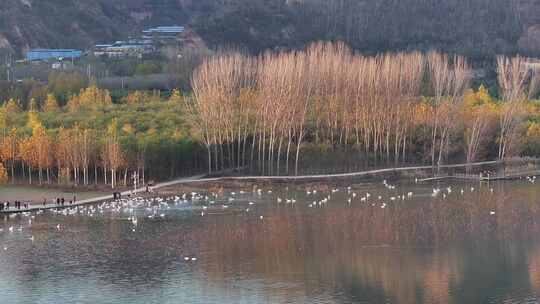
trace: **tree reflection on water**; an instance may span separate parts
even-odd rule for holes
[[[89,302],[142,303],[174,301],[189,303],[471,303],[535,301],[540,290],[540,187],[524,182],[478,185],[456,184],[451,195],[434,197],[426,186],[403,186],[399,191],[415,191],[414,197],[403,200],[390,200],[386,189],[361,188],[353,191],[372,191],[371,200],[347,202],[348,194],[344,191],[334,193],[330,202],[324,206],[309,207],[314,195],[307,197],[304,189],[275,189],[272,195],[249,194],[230,203],[230,208],[223,209],[217,204],[203,216],[195,203],[181,210],[162,211],[167,215],[159,219],[140,218],[135,229],[124,213],[91,216],[80,214],[69,216],[46,214],[36,217],[30,227],[18,232],[0,234],[0,240],[10,248],[0,253],[0,290],[11,290],[6,302],[40,302],[44,303],[75,302],[74,291]],[[6,219],[3,227],[25,225],[28,219]],[[296,198],[297,204],[276,203],[276,196]],[[32,242],[28,240],[30,234],[35,237]]]
[[[201,265],[214,279],[225,280],[232,273],[254,273],[271,281],[305,282],[307,294],[331,294],[344,299],[374,303],[386,302],[407,303],[476,303],[489,300],[499,301],[515,292],[515,286],[520,286],[519,293],[526,286],[536,293],[540,285],[538,248],[531,249],[531,242],[537,241],[540,230],[540,203],[537,199],[538,189],[527,187],[517,187],[505,192],[505,184],[498,184],[493,192],[487,186],[460,196],[441,198],[426,197],[392,203],[382,209],[379,203],[353,204],[349,207],[330,207],[316,210],[300,208],[289,209],[277,208],[261,220],[256,218],[220,217],[208,219],[200,233],[200,250],[211,263]]]

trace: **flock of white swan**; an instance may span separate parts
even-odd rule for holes
[[[96,217],[109,215],[120,220],[127,220],[132,232],[137,232],[137,228],[141,220],[152,221],[165,220],[175,210],[185,210],[204,217],[218,212],[222,213],[231,207],[236,211],[256,214],[259,220],[264,220],[264,215],[252,212],[257,206],[274,202],[279,206],[298,206],[297,200],[309,208],[324,208],[327,204],[341,201],[347,205],[358,204],[385,209],[393,202],[410,200],[417,196],[430,197],[445,200],[451,195],[463,196],[467,193],[475,192],[475,187],[471,186],[455,189],[451,186],[445,187],[434,187],[429,193],[429,189],[418,193],[401,191],[397,184],[390,184],[387,180],[383,180],[381,188],[379,184],[365,184],[360,187],[351,186],[332,188],[326,187],[322,190],[315,187],[303,190],[305,195],[300,191],[294,191],[289,195],[288,187],[283,191],[276,191],[275,195],[272,189],[255,188],[251,191],[238,190],[220,194],[216,193],[202,193],[194,192],[166,197],[142,197],[124,198],[92,205],[67,207],[63,209],[53,209],[45,211],[27,212],[9,215],[4,218],[4,227],[0,226],[0,242],[9,235],[31,231],[32,225],[36,218],[46,213],[59,216],[79,216]],[[52,229],[60,233],[66,228],[64,224],[57,223]],[[536,176],[524,178],[528,183],[535,183]],[[184,261],[197,261],[196,257],[185,256]],[[22,239],[34,242],[34,235]],[[495,215],[495,210],[488,210],[489,215]],[[11,219],[18,220],[16,225],[11,224]],[[8,250],[8,246],[4,243],[3,250]],[[489,192],[493,193],[494,189],[489,187]]]

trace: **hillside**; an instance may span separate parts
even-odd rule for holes
[[[182,23],[186,22],[186,14],[182,13],[182,1],[143,0],[1,0],[0,5],[0,49],[14,52],[19,55],[29,48],[43,47],[66,48],[86,48],[95,43],[106,42],[116,39],[121,39],[131,34],[136,34],[146,24],[159,24]]]
[[[439,48],[450,52],[455,51],[476,57],[518,51],[530,54],[540,54],[540,0],[332,0],[231,0],[225,1],[205,0],[4,0],[0,2],[0,49],[13,51],[20,55],[28,48],[39,47],[75,47],[84,48],[96,43],[119,39],[138,32],[143,26],[162,24],[190,24],[195,30],[211,46],[229,45],[240,46],[255,52],[267,49],[301,47],[312,40],[344,40],[356,49],[371,52],[400,49],[422,49]]]
[[[276,5],[275,1],[253,0],[236,0],[244,3],[226,11],[195,23],[198,31],[208,42],[218,44],[225,43],[240,44],[257,51],[268,48],[303,46],[306,42],[320,39],[333,40],[344,40],[354,48],[370,52],[378,52],[387,50],[420,49],[438,48],[450,52],[456,51],[475,57],[504,52],[525,51],[534,53],[540,51],[540,31],[536,28],[540,23],[540,0],[509,1],[505,0],[353,0],[305,0],[287,1],[287,4]]]

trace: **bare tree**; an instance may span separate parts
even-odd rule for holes
[[[519,127],[523,118],[523,109],[525,100],[536,88],[536,77],[533,77],[531,72],[526,65],[526,60],[522,57],[518,56],[513,58],[509,58],[505,56],[497,56],[497,63],[498,81],[503,103],[500,116],[500,123],[499,150],[498,155],[499,159],[503,159],[507,157],[509,150],[516,148],[518,137],[518,133]]]
[[[469,87],[471,76],[470,68],[464,57],[456,56],[450,61],[447,55],[436,52],[430,52],[428,55],[428,61],[430,80],[433,91],[433,116],[432,120],[431,157],[432,165],[442,166],[442,159],[450,140],[451,130],[459,105],[463,98],[464,93]],[[438,150],[438,157],[436,162],[436,156]]]

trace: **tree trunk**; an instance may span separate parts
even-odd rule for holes
[[[145,185],[146,185],[145,172],[145,165],[143,162],[142,173],[142,184]]]
[[[115,169],[111,169],[111,184],[113,190],[115,188],[116,174]]]
[[[14,167],[14,160],[11,160],[11,179],[12,177],[11,183],[14,184],[15,182]]]
[[[300,149],[303,137],[303,131],[301,131],[298,138],[297,149],[296,153],[295,168],[295,176],[298,176],[298,169],[299,159]]]
[[[208,157],[208,174],[211,175],[212,171],[212,167],[211,150],[211,146],[209,145],[207,145]]]

